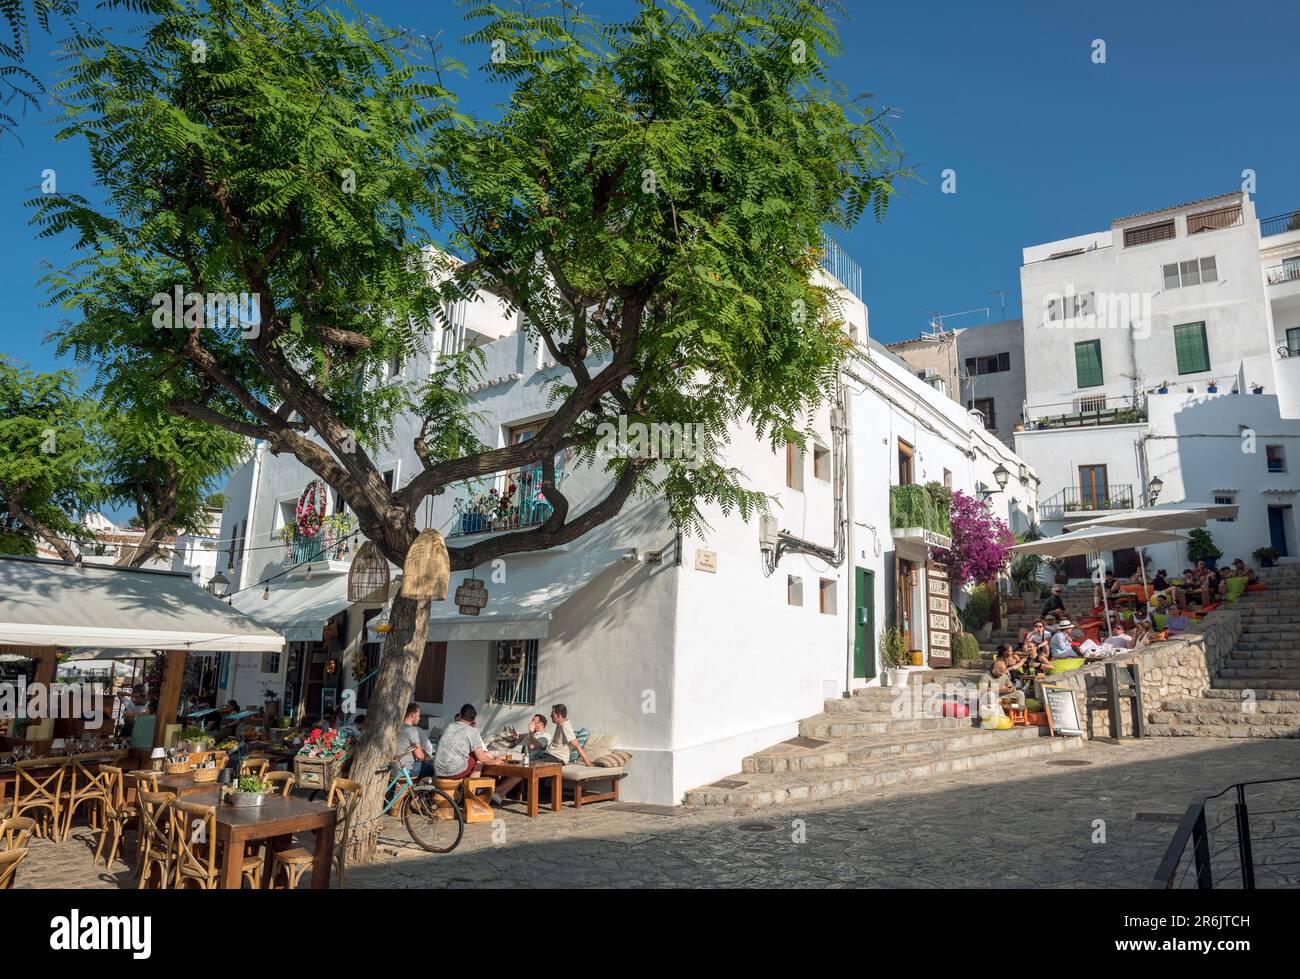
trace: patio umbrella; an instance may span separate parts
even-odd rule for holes
[[[1098,557],[1102,552],[1157,543],[1175,542],[1181,539],[1176,534],[1144,528],[1106,526],[1090,527],[1028,543],[1013,546],[1010,551],[1020,553],[1037,554],[1045,557],[1060,558],[1082,555],[1093,555]],[[1103,604],[1108,636],[1112,634],[1110,625],[1108,601],[1103,588]]]
[[[1068,526],[1068,531],[1086,527],[1122,526],[1127,527],[1139,527],[1154,530],[1177,530],[1204,527],[1209,519],[1236,518],[1239,508],[1237,504],[1205,504],[1181,503],[1177,506],[1148,508],[1096,518],[1084,524]],[[1145,585],[1146,580],[1144,564],[1139,550],[1139,556]],[[1176,547],[1176,564],[1180,559],[1179,552]]]

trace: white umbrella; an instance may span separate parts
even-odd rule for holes
[[[1046,557],[1059,558],[1081,555],[1091,555],[1100,556],[1101,552],[1130,547],[1138,547],[1148,544],[1172,542],[1182,540],[1175,534],[1144,528],[1106,526],[1108,527],[1088,527],[1053,537],[1014,546],[1009,550],[1020,553],[1038,554]],[[1108,635],[1111,634],[1108,601],[1103,587],[1103,605]]]
[[[1142,528],[1154,530],[1176,530],[1203,527],[1208,519],[1236,518],[1239,507],[1235,504],[1227,505],[1211,504],[1201,505],[1183,504],[1175,508],[1151,508],[1121,512],[1109,516],[1093,518],[1084,523],[1068,525],[1067,530],[1071,531],[1093,527],[1113,527]]]

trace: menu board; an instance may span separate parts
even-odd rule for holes
[[[946,567],[934,561],[928,561],[926,571],[927,611],[928,621],[928,648],[927,664],[933,667],[950,667],[953,662],[951,638],[952,630],[952,618],[949,581]]]
[[[1043,697],[1044,708],[1047,715],[1049,734],[1056,735],[1083,736],[1084,732],[1079,720],[1074,688],[1068,686],[1040,684]]]

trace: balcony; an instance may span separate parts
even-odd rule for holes
[[[1141,423],[1147,421],[1147,406],[1144,396],[1085,395],[1068,402],[1051,404],[1027,405],[1024,410],[1024,429],[1028,431]]]
[[[860,266],[830,235],[824,234],[822,247],[819,260],[819,265],[848,289],[858,299],[862,300],[862,271]]]
[[[541,495],[542,465],[531,465],[464,482],[454,499],[455,518],[447,537],[520,529],[540,525],[551,515],[554,507]],[[557,460],[556,481],[561,483],[566,475]]]
[[[306,535],[293,523],[286,523],[281,530],[280,537],[285,549],[283,564],[288,567],[315,564],[314,571],[346,571],[357,527],[356,519],[353,514],[333,514],[326,517],[315,535]]]
[[[1267,237],[1293,231],[1300,231],[1300,210],[1260,220],[1261,237]]]
[[[1040,503],[1039,510],[1040,519],[1046,520],[1061,519],[1069,515],[1080,514],[1103,513],[1134,509],[1134,497],[1131,484],[1116,484],[1102,488],[1072,486],[1063,488],[1060,492]]]
[[[1272,286],[1288,282],[1300,281],[1300,259],[1286,261],[1280,265],[1272,267],[1266,270],[1267,283]]]

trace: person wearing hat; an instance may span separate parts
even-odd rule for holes
[[[1055,611],[1064,611],[1063,592],[1062,586],[1058,584],[1052,587],[1050,596],[1046,602],[1042,610],[1041,615],[1045,617]]]
[[[1056,631],[1052,634],[1049,644],[1049,653],[1052,658],[1069,657],[1073,654],[1073,648],[1070,641],[1070,634],[1075,625],[1067,618],[1063,618],[1058,624]]]

